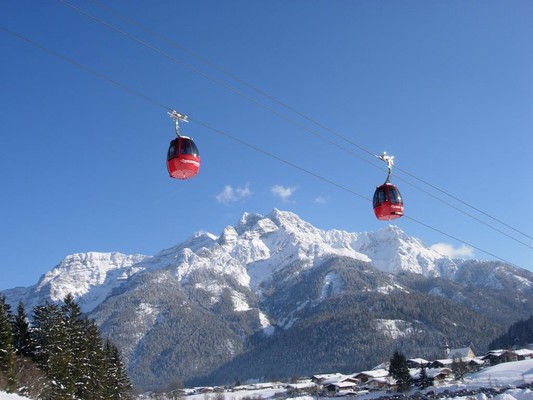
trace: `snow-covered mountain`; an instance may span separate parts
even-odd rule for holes
[[[275,210],[268,215],[245,213],[235,226],[228,226],[220,234],[196,233],[184,242],[151,256],[98,253],[75,254],[67,257],[31,287],[3,291],[11,304],[23,301],[28,309],[47,300],[59,301],[71,292],[84,311],[97,321],[105,335],[109,335],[123,351],[135,384],[147,388],[154,388],[168,380],[225,380],[228,369],[243,377],[252,374],[267,374],[271,365],[285,362],[284,373],[304,374],[310,357],[317,352],[322,354],[322,367],[326,369],[338,363],[370,363],[379,355],[361,358],[361,351],[387,352],[399,343],[436,352],[445,337],[448,342],[466,340],[467,332],[479,336],[470,340],[481,346],[508,323],[533,311],[533,274],[498,262],[450,259],[439,254],[392,225],[375,232],[356,233],[318,229],[291,212]]]
[[[119,253],[102,253],[94,252],[73,254],[66,257],[50,271],[41,277],[37,284],[28,288],[17,288],[5,291],[8,299],[19,298],[30,308],[46,300],[61,301],[70,292],[85,311],[91,311],[129,278],[139,272],[175,266],[178,280],[186,279],[189,274],[196,270],[207,269],[234,276],[239,283],[257,293],[262,284],[289,264],[298,261],[299,269],[295,273],[318,265],[325,259],[332,256],[342,256],[373,263],[380,270],[395,273],[406,271],[435,276],[449,276],[456,272],[456,264],[424,246],[420,241],[409,237],[394,225],[372,233],[352,233],[336,230],[326,231],[316,228],[293,213],[275,210],[267,216],[245,213],[236,226],[227,226],[219,236],[208,233],[198,233],[174,247],[164,250],[152,257],[140,255],[126,255]]]
[[[78,302],[83,305],[84,311],[89,311],[105,300],[114,288],[120,285],[140,269],[134,265],[148,258],[142,255],[126,255],[116,252],[109,253],[90,252],[67,255],[60,263],[40,278],[37,284],[29,287],[18,287],[4,292],[8,301],[22,301],[29,310],[36,305],[44,303],[46,300],[54,302],[63,300],[67,294],[71,293]]]
[[[61,301],[68,292],[72,294],[86,312],[92,310],[103,301],[116,289],[137,273],[175,266],[176,279],[183,280],[194,271],[206,269],[233,276],[241,285],[249,287],[254,293],[260,293],[262,285],[282,270],[289,279],[291,274],[298,274],[321,263],[332,256],[340,256],[371,263],[379,270],[390,273],[411,272],[430,277],[441,277],[454,280],[458,276],[464,277],[460,270],[460,266],[473,261],[456,260],[445,257],[427,247],[418,239],[410,237],[397,227],[390,225],[375,232],[353,233],[337,230],[321,230],[304,221],[293,213],[275,209],[271,214],[264,216],[257,214],[245,213],[236,226],[227,226],[219,236],[209,233],[197,233],[184,242],[161,252],[152,257],[140,255],[125,255],[117,252],[109,253],[88,252],[69,255],[50,271],[41,277],[36,285],[26,288],[17,288],[3,291],[9,300],[21,299],[29,308],[46,300]],[[507,271],[508,279],[516,280],[520,287],[531,287],[531,282],[500,262],[498,269]],[[487,286],[501,286],[501,281],[490,274],[471,278]],[[296,263],[297,267],[286,268]]]

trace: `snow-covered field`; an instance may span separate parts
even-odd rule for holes
[[[9,394],[4,392],[0,392],[0,400],[24,400],[28,398],[24,397],[14,394]]]
[[[499,364],[495,366],[486,368],[479,372],[466,377],[464,383],[450,385],[437,388],[433,387],[427,388],[424,392],[432,391],[436,394],[447,393],[446,397],[440,397],[441,399],[458,400],[486,400],[490,397],[486,393],[466,394],[453,394],[465,390],[475,390],[481,388],[492,388],[497,389],[508,388],[506,391],[491,398],[497,400],[533,400],[533,389],[516,388],[522,385],[533,383],[533,360],[526,360]],[[286,389],[258,389],[245,390],[223,393],[225,400],[241,400],[246,397],[250,398],[259,397],[266,399],[282,394]],[[387,394],[380,392],[372,392],[356,396],[336,397],[335,400],[369,400],[378,398]],[[205,394],[187,395],[184,400],[202,400],[215,399],[215,395]],[[27,400],[26,397],[0,392],[0,400]],[[315,400],[317,397],[307,396],[300,396],[292,400]]]

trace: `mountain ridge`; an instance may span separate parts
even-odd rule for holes
[[[462,260],[442,256],[396,226],[389,225],[375,232],[353,233],[337,230],[320,230],[291,212],[274,209],[269,215],[244,213],[235,226],[226,226],[219,235],[198,231],[183,242],[150,256],[89,252],[68,256],[32,287],[10,289],[3,292],[10,303],[47,300],[60,301],[62,295],[71,292],[82,308],[122,350],[135,385],[146,389],[155,388],[176,380],[198,383],[228,382],[230,371],[242,371],[239,379],[269,375],[275,365],[282,374],[310,373],[307,363],[313,356],[312,348],[319,349],[323,357],[322,367],[368,368],[372,362],[389,358],[392,349],[399,346],[417,352],[436,353],[444,340],[459,346],[472,334],[474,343],[481,348],[488,343],[487,335],[498,335],[514,318],[527,317],[533,310],[533,274],[496,261]]]

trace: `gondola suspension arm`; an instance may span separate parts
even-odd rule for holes
[[[377,156],[376,157],[380,159],[386,163],[388,167],[388,174],[386,179],[385,184],[390,183],[390,179],[392,175],[392,168],[394,164],[394,156],[387,155],[386,151],[382,154]]]
[[[177,112],[178,111],[172,110],[166,113],[174,120],[175,125],[175,129],[177,137],[181,137],[179,127],[179,121],[188,122],[189,122],[188,116],[185,115]]]

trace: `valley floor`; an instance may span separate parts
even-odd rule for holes
[[[403,398],[424,399],[463,400],[483,400],[491,398],[497,400],[533,400],[533,360],[525,360],[500,364],[486,368],[479,372],[466,376],[464,382],[438,387],[430,387],[422,391],[414,389],[406,393],[404,397],[380,391],[362,393],[355,395],[344,395],[340,394],[333,399],[338,400],[362,400]],[[286,388],[255,388],[250,387],[249,389],[215,394],[197,394],[185,396],[185,400],[247,400],[277,398],[283,398],[288,395]],[[297,397],[290,396],[292,400],[316,400],[316,396],[304,395]],[[332,398],[320,396],[323,400]]]
[[[417,399],[468,400],[484,400],[488,399],[503,400],[533,400],[533,359],[514,362],[504,363],[491,367],[486,368],[479,372],[467,376],[464,382],[446,386],[428,388],[423,391],[412,390],[403,396],[378,391],[358,394],[359,395],[344,395],[336,396],[334,400],[372,400],[381,398],[386,399],[404,399],[408,398]],[[185,396],[183,400],[244,400],[286,398],[289,394],[285,388],[272,388],[250,387],[244,390],[212,394],[197,394]],[[27,400],[26,397],[0,392],[0,400]],[[290,396],[291,400],[316,400],[316,396],[304,395]],[[147,395],[141,395],[137,400],[157,398]],[[168,400],[163,397],[156,397],[160,400]],[[325,396],[321,399],[330,399]]]

